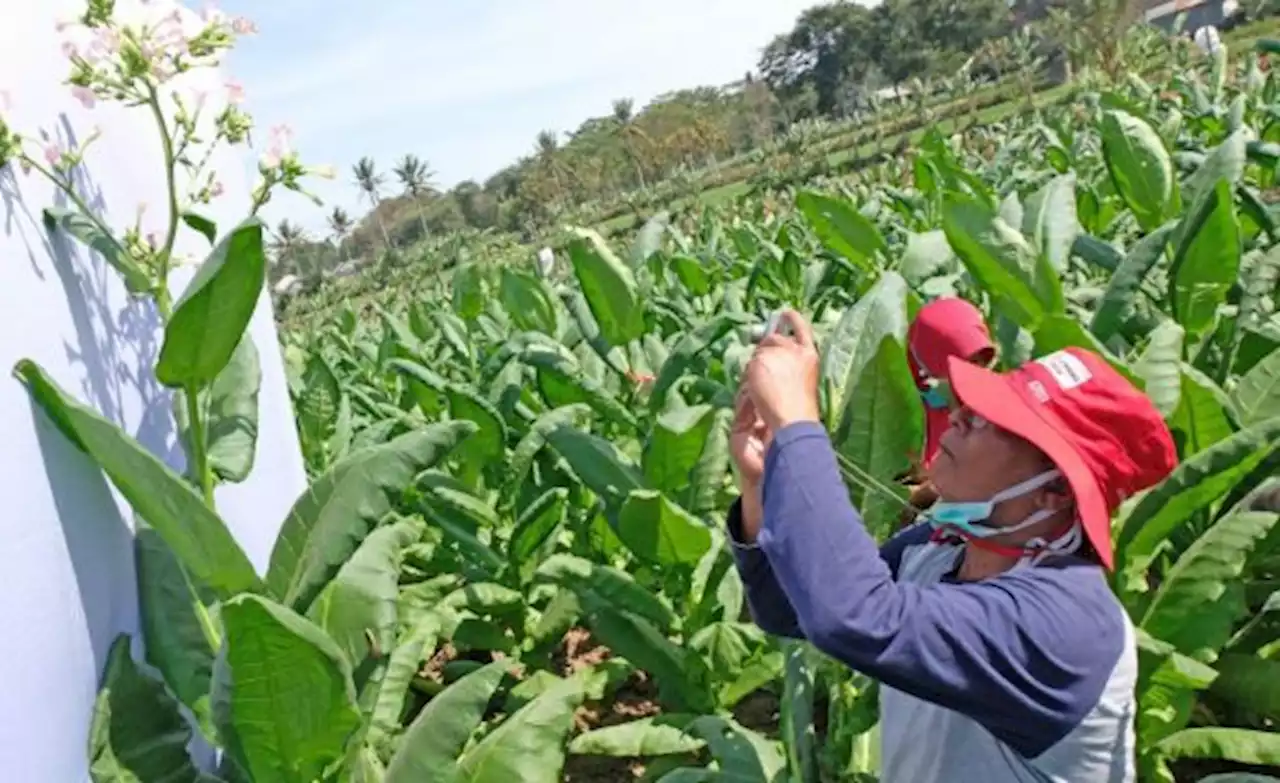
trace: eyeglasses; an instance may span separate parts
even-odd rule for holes
[[[964,405],[960,405],[951,412],[950,419],[953,425],[959,427],[964,431],[984,429],[990,426],[990,422],[984,417],[977,413],[972,409]]]

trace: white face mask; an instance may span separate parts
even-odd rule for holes
[[[1023,496],[1062,476],[1058,469],[1051,469],[999,492],[984,502],[963,502],[939,501],[923,515],[933,528],[961,533],[969,538],[982,539],[1011,533],[1031,527],[1054,515],[1058,511],[1050,509],[1040,509],[1015,525],[1003,527],[998,527],[985,522],[993,515],[996,504]]]

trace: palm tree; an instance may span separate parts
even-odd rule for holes
[[[274,233],[272,248],[276,256],[276,265],[282,270],[291,269],[301,276],[309,276],[314,270],[302,270],[302,257],[307,254],[300,253],[301,247],[308,239],[305,232],[300,226],[285,219],[280,222]]]
[[[343,264],[346,260],[343,250],[343,241],[350,232],[353,226],[352,222],[347,212],[340,207],[335,207],[333,211],[328,217],[328,223],[334,237],[339,257],[339,262]]]
[[[405,194],[416,204],[424,238],[430,233],[422,203],[419,197],[432,193],[434,189],[431,180],[434,174],[426,162],[411,154],[406,154],[393,171],[403,187]]]
[[[556,158],[559,151],[559,145],[557,132],[549,130],[543,130],[537,134],[536,140],[537,152],[543,166],[550,174],[554,182],[556,191],[560,201],[564,201],[564,190],[559,171],[560,167]]]
[[[389,251],[392,247],[390,238],[379,212],[381,201],[379,190],[384,181],[384,177],[376,171],[375,162],[368,156],[361,158],[353,168],[356,183],[373,207],[373,216],[384,238],[385,248]]]
[[[613,117],[618,126],[618,132],[621,139],[626,153],[633,163],[639,188],[643,190],[647,187],[644,171],[636,146],[637,141],[644,143],[650,141],[646,133],[635,123],[634,108],[634,101],[629,98],[615,100],[613,104]]]

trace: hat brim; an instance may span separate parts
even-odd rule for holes
[[[1042,451],[1063,474],[1071,488],[1083,531],[1105,568],[1109,570],[1113,567],[1110,512],[1101,489],[1084,459],[1052,423],[1038,412],[1031,402],[1019,392],[1010,378],[959,359],[950,361],[951,386],[955,398],[996,426],[1026,440]]]

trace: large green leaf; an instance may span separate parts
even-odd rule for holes
[[[216,650],[220,643],[213,621],[176,557],[158,534],[139,520],[134,549],[140,615],[147,662],[157,669],[178,699],[191,710],[206,738],[215,739],[209,700],[211,678]]]
[[[90,777],[96,783],[151,783],[158,781],[177,783],[198,783],[202,778],[194,766],[187,750],[192,733],[177,704],[167,692],[163,683],[139,669],[131,657],[129,638],[120,634],[111,645],[100,691],[95,702],[89,736]]]
[[[620,608],[602,607],[589,609],[588,623],[594,635],[611,650],[650,675],[657,682],[661,701],[675,710],[699,713],[709,712],[714,706],[710,688],[710,673],[700,657],[683,649],[669,639],[647,620],[628,611],[631,607]]]
[[[543,281],[532,275],[514,270],[510,267],[503,267],[500,274],[500,295],[503,306],[515,325],[522,331],[534,331],[553,336],[557,333],[557,319],[555,301]]]
[[[1130,590],[1146,591],[1146,569],[1169,538],[1197,514],[1225,496],[1280,445],[1280,419],[1271,419],[1248,428],[1181,463],[1167,479],[1141,497],[1129,512],[1118,532],[1116,543],[1116,572],[1120,585]]]
[[[1267,419],[1280,417],[1280,349],[1271,351],[1264,359],[1253,366],[1238,382],[1231,394],[1232,401],[1243,425],[1247,426]]]
[[[1280,661],[1266,659],[1250,655],[1230,654],[1220,657],[1216,663],[1219,673],[1213,684],[1212,692],[1223,698],[1237,710],[1246,710],[1260,718],[1274,720],[1280,717]]]
[[[1246,162],[1247,148],[1247,131],[1239,130],[1234,132],[1221,144],[1208,153],[1197,169],[1187,181],[1183,190],[1183,203],[1194,204],[1216,186],[1219,181],[1225,180],[1232,191],[1242,178]]]
[[[642,718],[622,724],[595,729],[579,735],[570,743],[569,752],[573,754],[618,757],[645,757],[691,753],[696,752],[706,745],[706,741],[688,734],[685,729],[696,716],[677,713]]]
[[[650,393],[650,410],[654,412],[663,410],[668,392],[674,383],[692,369],[697,359],[709,348],[723,338],[736,327],[747,322],[746,316],[734,313],[722,313],[693,331],[682,336],[660,369]]]
[[[1151,334],[1147,347],[1141,356],[1133,365],[1134,372],[1142,379],[1145,392],[1156,408],[1166,420],[1173,416],[1181,400],[1183,376],[1181,360],[1185,330],[1175,322],[1167,320],[1160,323]]]
[[[1141,628],[1153,636],[1170,643],[1180,652],[1196,660],[1212,662],[1231,636],[1233,625],[1245,608],[1244,587],[1240,577],[1245,572],[1254,549],[1263,541],[1277,522],[1277,515],[1251,512],[1231,515],[1215,523],[1184,552],[1169,571],[1162,575],[1160,585],[1140,622]]]
[[[408,728],[398,751],[388,767],[386,783],[415,783],[426,780],[448,783],[461,780],[457,760],[464,746],[482,720],[495,692],[510,668],[510,663],[497,661],[472,672],[448,687],[429,702]]]
[[[1090,323],[1090,330],[1101,340],[1105,342],[1116,333],[1133,312],[1135,298],[1139,296],[1142,283],[1161,260],[1169,241],[1177,227],[1177,223],[1169,223],[1158,228],[1143,238],[1131,248],[1108,281],[1107,287]]]
[[[690,483],[691,473],[698,463],[716,420],[715,409],[708,405],[696,405],[668,411],[659,416],[653,427],[643,453],[642,464],[645,475],[653,487],[668,492],[678,491]]]
[[[1153,129],[1141,119],[1123,111],[1111,110],[1104,114],[1101,127],[1103,156],[1115,188],[1128,205],[1144,230],[1152,231],[1168,218],[1172,206],[1175,182],[1171,159],[1162,141]]]
[[[788,641],[784,643],[785,666],[782,697],[780,701],[781,721],[790,779],[798,783],[816,783],[820,780],[818,760],[817,736],[813,730],[815,687],[815,673],[809,659],[806,642]]]
[[[322,628],[340,646],[353,668],[357,668],[372,651],[379,655],[395,646],[396,633],[399,571],[404,549],[421,537],[422,524],[415,520],[406,520],[374,530],[359,546],[309,608],[308,617]],[[371,639],[377,646],[371,650]]]
[[[296,502],[285,520],[272,552],[266,582],[272,593],[297,610],[304,612],[326,584],[391,508],[394,500],[410,486],[417,475],[440,462],[477,429],[473,423],[456,421],[434,424],[399,437],[389,443],[364,449],[336,464],[316,480]]]
[[[637,427],[636,419],[627,406],[598,381],[585,375],[580,367],[562,355],[551,351],[534,349],[525,352],[523,360],[537,369],[539,388],[551,406],[556,407],[584,402],[601,415],[619,424],[633,429]]]
[[[261,583],[253,567],[222,520],[202,500],[183,479],[116,426],[91,409],[75,401],[56,385],[40,367],[30,360],[21,360],[14,370],[32,396],[63,434],[97,463],[137,513],[158,532],[194,579],[223,597],[261,589]]]
[[[1221,759],[1249,765],[1280,766],[1280,735],[1274,732],[1222,727],[1207,727],[1186,729],[1164,739],[1155,748],[1155,752],[1171,760],[1183,758],[1192,759]]]
[[[553,487],[540,496],[521,512],[512,531],[508,547],[508,556],[513,563],[518,564],[524,563],[538,551],[564,520],[567,503],[568,489],[564,487]]]
[[[504,721],[496,729],[463,755],[458,764],[459,780],[469,783],[556,783],[560,781],[565,758],[565,739],[572,728],[574,713],[586,698],[585,681],[578,676],[556,682]]]
[[[486,287],[482,268],[477,263],[463,263],[456,268],[453,277],[452,303],[455,311],[460,317],[469,320],[477,318],[485,309]],[[554,327],[555,322],[553,314],[549,323]],[[504,292],[503,296],[504,304],[508,300]]]
[[[747,729],[736,722],[719,716],[706,715],[695,720],[690,726],[690,731],[706,740],[709,751],[717,763],[720,771],[719,780],[758,783],[768,783],[777,780],[786,763],[778,750],[776,744],[756,732]]]
[[[574,229],[575,239],[569,243],[568,249],[577,279],[604,340],[614,346],[622,346],[641,336],[645,330],[643,302],[632,270],[614,254],[605,241],[594,230]]]
[[[1236,281],[1241,254],[1241,238],[1230,185],[1223,179],[1194,205],[1178,229],[1179,240],[1170,272],[1170,299],[1175,317],[1187,330],[1189,341],[1194,342],[1213,325],[1219,307]]]
[[[529,472],[536,456],[547,444],[549,435],[562,428],[574,429],[576,425],[584,425],[591,410],[586,404],[574,404],[555,409],[539,416],[522,439],[517,444],[506,465],[507,483],[499,505],[503,508],[510,508],[516,501],[519,489]]]
[[[1076,211],[1076,178],[1074,174],[1065,174],[1054,178],[1027,200],[1021,224],[1022,233],[1032,241],[1043,257],[1057,274],[1063,274],[1067,269],[1072,248],[1081,230]]]
[[[566,426],[561,426],[546,433],[549,445],[566,460],[575,474],[587,487],[600,496],[612,507],[620,506],[632,490],[646,488],[646,481],[637,468],[609,441],[596,435]]]
[[[947,240],[945,232],[937,229],[926,232],[908,234],[899,264],[898,270],[910,285],[918,287],[933,277],[958,273],[960,264]]]
[[[586,605],[624,609],[654,622],[661,630],[668,630],[676,624],[676,615],[658,596],[641,585],[627,572],[568,554],[556,554],[547,559],[537,570],[537,578],[572,590]]]
[[[1018,230],[1005,223],[991,208],[974,198],[949,193],[943,204],[943,226],[952,248],[961,259],[970,275],[988,292],[1006,315],[1024,328],[1033,329],[1046,315],[1063,312],[1065,305],[1060,282],[1050,263],[1028,243]]]
[[[340,648],[317,627],[285,607],[258,596],[241,595],[222,605],[221,616],[225,631],[225,646],[215,665],[213,690],[214,715],[225,750],[244,776],[258,783],[313,783],[331,763],[343,757],[346,742],[361,722],[350,667]]]
[[[696,564],[711,546],[711,533],[708,527],[660,492],[651,490],[638,490],[630,493],[619,512],[616,532],[619,538],[632,552],[645,561],[666,566]]]
[[[157,379],[166,386],[201,389],[212,382],[227,364],[241,339],[257,304],[265,279],[266,259],[262,241],[263,225],[255,218],[250,218],[230,232],[214,249],[202,265],[176,305],[166,326],[164,339],[155,371]]]
[[[327,361],[316,352],[307,359],[301,382],[301,391],[295,402],[299,427],[304,447],[322,444],[337,417],[343,395],[336,376]]]
[[[886,487],[911,467],[911,453],[918,453],[923,443],[923,412],[906,357],[907,306],[905,281],[895,273],[887,273],[847,312],[825,338],[820,377],[827,391],[827,422],[835,448]],[[901,512],[901,505],[879,492],[869,493],[865,486],[853,488],[855,501],[874,530]]]
[[[258,397],[261,384],[261,372],[258,352],[250,334],[245,333],[226,367],[220,372],[207,393],[207,449],[210,467],[221,480],[240,482],[248,477],[254,463],[258,430]]]
[[[127,290],[132,294],[144,294],[152,289],[151,276],[129,254],[123,245],[114,237],[102,229],[101,225],[78,211],[60,208],[50,207],[43,210],[43,221],[49,230],[60,228],[102,256],[105,261],[120,274]]]
[[[391,652],[385,671],[378,686],[376,699],[369,717],[369,724],[366,740],[371,746],[378,747],[401,728],[406,694],[423,661],[431,655],[443,626],[438,613],[424,613],[419,621],[411,627]]]
[[[877,254],[887,251],[885,241],[873,222],[856,210],[850,202],[809,191],[801,191],[796,200],[798,208],[814,228],[819,238],[826,247],[867,271],[878,271],[875,262]]]
[[[1227,414],[1230,404],[1228,397],[1213,381],[1190,365],[1182,364],[1180,374],[1180,384],[1181,390],[1178,404],[1168,421],[1170,428],[1181,443],[1181,456],[1185,458],[1200,452],[1231,436],[1234,431]]]

